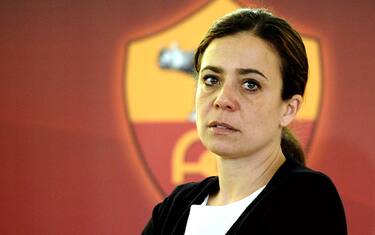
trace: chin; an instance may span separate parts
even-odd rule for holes
[[[235,156],[238,155],[238,151],[235,147],[231,146],[225,146],[224,144],[220,144],[217,143],[213,144],[208,144],[204,146],[211,152],[221,157],[226,158],[230,158]]]

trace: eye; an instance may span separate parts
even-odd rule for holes
[[[218,78],[214,77],[216,76],[209,75],[207,75],[203,77],[203,81],[205,85],[209,86],[213,86],[217,84],[219,82]]]
[[[259,84],[260,83],[254,80],[246,80],[242,85],[242,87],[249,91],[256,91],[260,89],[261,88]]]

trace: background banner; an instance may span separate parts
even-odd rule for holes
[[[373,147],[375,124],[375,100],[372,96],[375,76],[374,67],[375,16],[372,11],[375,6],[372,1],[271,1],[190,0],[176,1],[85,0],[77,1],[5,1],[0,2],[0,97],[0,234],[139,234],[151,214],[152,207],[178,184],[215,174],[215,164],[212,157],[197,140],[194,119],[194,79],[190,72],[192,54],[206,30],[216,18],[241,6],[264,7],[285,18],[301,33],[306,44],[311,71],[303,110],[291,127],[300,139],[307,154],[309,166],[330,176],[335,183],[343,199],[350,234],[375,234],[375,151]]]

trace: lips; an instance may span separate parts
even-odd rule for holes
[[[215,121],[211,121],[210,123],[209,121],[208,127],[211,128],[226,130],[235,131],[239,131],[239,130],[227,123],[223,122]]]

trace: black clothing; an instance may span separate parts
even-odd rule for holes
[[[331,180],[325,175],[300,165],[292,160],[287,160],[277,171],[267,185],[254,201],[249,205],[226,234],[240,234],[263,235],[278,234],[283,235],[300,234],[298,235],[309,234],[320,235],[324,234],[337,235],[342,235],[347,234],[345,215],[343,206],[338,193]],[[150,220],[143,231],[142,235],[159,234],[165,235],[172,234],[184,234],[191,204],[201,204],[207,195],[219,191],[219,186],[218,177],[209,177],[198,183],[189,183],[179,186],[161,203],[155,206]]]

